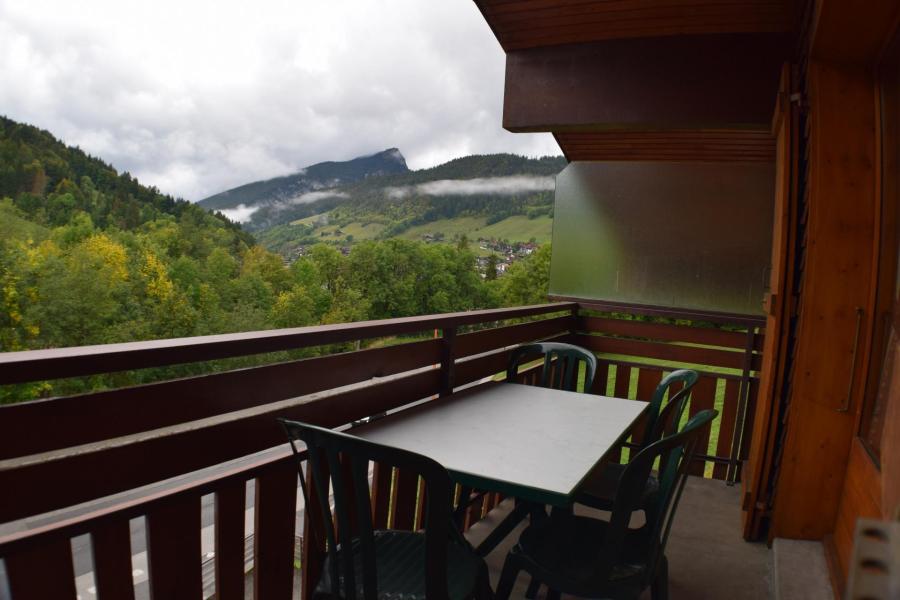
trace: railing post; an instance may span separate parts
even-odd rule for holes
[[[747,421],[747,408],[751,391],[750,373],[752,366],[753,351],[755,343],[756,331],[756,326],[748,326],[745,347],[743,366],[738,397],[738,405],[736,415],[735,426],[732,439],[732,444],[726,476],[726,485],[733,486],[737,479],[738,463],[740,451]]]
[[[580,305],[576,304],[571,307],[570,311],[571,319],[571,324],[569,330],[570,338],[572,343],[575,343],[575,337],[577,333],[580,328],[579,317],[578,310],[579,312],[579,306]]]
[[[441,363],[440,364],[441,374],[440,381],[439,396],[442,397],[452,394],[454,386],[455,356],[455,342],[457,329],[455,326],[442,329]]]

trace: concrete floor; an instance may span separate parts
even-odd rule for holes
[[[719,481],[690,477],[680,502],[666,550],[670,566],[670,599],[675,600],[754,600],[770,598],[770,552],[764,544],[748,543],[741,538],[740,486],[730,487]],[[497,583],[507,551],[514,544],[525,524],[521,525],[487,557],[493,585]],[[503,518],[510,507],[502,505],[484,520],[472,528],[467,536],[476,545]],[[528,579],[520,574],[512,598],[523,598]],[[590,514],[591,510],[585,510],[582,514]],[[649,592],[645,592],[645,597],[649,599]]]

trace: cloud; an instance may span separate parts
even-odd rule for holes
[[[309,203],[326,198],[345,198],[349,197],[347,193],[334,190],[323,190],[319,191],[314,191],[305,193],[290,199],[287,203],[292,205]]]
[[[425,168],[468,153],[514,152],[534,156],[559,153],[550,134],[510,134],[500,127],[505,57],[474,2],[463,0],[333,0],[321,3],[299,3],[292,0],[259,0],[253,4],[237,0],[159,0],[151,3],[111,0],[3,0],[0,4],[0,110],[11,118],[37,125],[169,193],[195,200],[248,182],[291,173],[304,166],[327,160],[343,160],[397,146],[413,168]]]
[[[521,175],[513,176],[478,178],[463,180],[438,180],[412,186],[396,187],[388,187],[383,190],[388,199],[399,199],[407,196],[414,192],[421,195],[441,196],[454,195],[511,195],[530,192],[551,191],[555,189],[555,178],[548,176],[536,176]]]
[[[409,195],[416,188],[407,186],[401,187],[385,187],[383,190],[387,198],[392,200],[401,199]]]
[[[232,209],[222,209],[218,210],[230,220],[234,222],[243,223],[248,222],[254,213],[259,210],[260,206],[252,206],[248,207],[242,203]]]

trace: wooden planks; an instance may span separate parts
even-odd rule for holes
[[[122,518],[102,524],[91,533],[94,568],[94,575],[98,597],[103,598],[120,598],[124,600],[134,599],[134,586],[132,572],[130,533],[129,520]],[[226,596],[221,600],[229,600]]]
[[[856,522],[859,517],[881,519],[881,497],[882,486],[881,475],[857,437],[851,442],[850,454],[847,467],[843,493],[839,503],[831,541],[839,570],[835,574],[841,579],[845,578],[852,553]]]
[[[775,142],[767,127],[759,130],[647,131],[555,131],[554,136],[569,161],[607,160],[734,162],[775,162]]]
[[[805,270],[788,411],[788,423],[777,482],[770,535],[806,539],[820,539],[833,529],[843,488],[844,472],[856,426],[856,413],[865,390],[863,352],[853,347],[867,348],[872,332],[871,307],[874,302],[873,268],[877,237],[876,220],[879,204],[876,192],[876,131],[874,79],[871,70],[821,61],[810,61],[809,70],[812,131],[810,138],[810,191]],[[858,307],[863,311],[858,322]]]
[[[64,453],[24,465],[16,461],[0,461],[0,488],[20,490],[0,506],[0,518],[2,522],[67,506],[140,486],[244,456],[285,443],[284,435],[275,419],[281,417],[310,422],[328,427],[334,427],[437,394],[440,373],[436,370],[427,371],[338,394],[292,404],[268,406],[253,414],[194,427],[185,427],[164,436],[150,436],[77,454]],[[47,493],[47,481],[54,482],[54,493]]]
[[[301,598],[307,599],[312,598],[314,589],[319,579],[325,558],[326,548],[326,533],[324,529],[324,520],[322,516],[322,506],[318,498],[318,494],[314,492],[314,480],[307,461],[306,470],[304,475],[309,498],[304,510],[302,555],[301,556],[302,567],[301,578]],[[320,467],[322,473],[328,474],[328,461],[323,457]]]
[[[200,537],[201,523],[200,498],[195,496],[177,498],[153,507],[147,514],[147,545],[150,592],[152,598],[189,599],[193,600],[202,596],[201,560],[201,542]]]
[[[746,343],[746,334],[742,332],[719,329],[698,327],[632,320],[586,316],[578,316],[578,330],[584,332],[592,332],[636,338],[645,338],[653,340],[675,342],[687,342],[705,345],[739,349],[743,350]],[[758,338],[762,339],[761,334]]]
[[[767,333],[762,350],[763,354],[759,387],[762,397],[753,410],[748,410],[747,419],[756,425],[752,440],[749,434],[745,442],[751,449],[741,479],[744,499],[743,526],[745,540],[757,540],[762,532],[762,525],[767,516],[769,474],[774,465],[774,450],[781,422],[779,416],[783,385],[788,360],[788,338],[791,334],[790,322],[794,292],[797,239],[799,232],[797,211],[799,202],[798,189],[799,107],[790,101],[790,93],[793,89],[790,64],[784,64],[772,128],[776,138],[775,208],[774,213],[769,291],[764,304],[767,313],[766,324]]]
[[[536,341],[570,331],[574,325],[574,319],[572,315],[547,319],[503,327],[499,327],[475,332],[458,336],[455,343],[455,357],[460,358],[504,347],[522,343]]]
[[[393,475],[393,469],[389,466],[383,465],[379,463],[375,463],[373,467],[373,478],[371,487],[373,514],[373,527],[376,529],[386,529],[388,526],[388,520],[390,504],[390,494]]]
[[[714,408],[717,382],[716,378],[708,376],[701,376],[694,387],[691,392],[691,397],[689,415],[691,417],[703,410]],[[710,433],[710,428],[705,428],[700,437],[697,444],[697,454],[707,454],[708,452]],[[701,461],[694,461],[689,467],[689,474],[703,477],[705,470],[705,463]]]
[[[581,43],[607,39],[677,35],[728,33],[777,32],[790,31],[793,16],[792,3],[786,0],[725,1],[667,0],[622,0],[617,2],[573,0],[528,0],[521,2],[506,2],[502,0],[475,0],[478,6],[505,51],[550,45]]]
[[[294,569],[294,554],[296,511],[297,472],[293,465],[280,465],[260,475],[256,481],[254,545],[254,597],[258,600],[289,600],[292,596]]]
[[[501,309],[492,309],[359,322],[284,329],[79,347],[0,353],[0,385],[95,374],[212,360],[395,335],[545,314],[573,309],[576,304],[569,302],[554,303]]]
[[[246,485],[242,480],[228,483],[215,492],[215,579],[217,600],[244,600],[244,566],[245,562],[244,549],[245,533],[244,529]]]
[[[740,436],[740,432],[735,432],[735,428],[740,382],[736,380],[725,380],[725,387],[722,407],[719,417],[719,435],[715,450],[716,455],[722,457],[730,456],[734,439],[736,433]],[[725,479],[728,468],[726,464],[718,463],[713,466],[713,479]]]
[[[0,459],[27,455],[150,430],[262,405],[271,402],[313,393],[379,377],[393,375],[440,362],[441,340],[426,340],[411,343],[250,368],[153,384],[42,401],[17,404],[0,408]],[[35,430],[43,431],[41,436],[32,435]]]
[[[417,495],[419,487],[418,482],[419,478],[418,474],[396,468],[396,474],[392,494],[392,528],[402,530],[413,530],[416,507]]]
[[[743,367],[744,353],[740,352],[680,345],[589,335],[577,334],[575,343],[598,353],[619,354],[645,358],[653,358],[662,360],[730,368],[739,370]],[[760,360],[759,355],[754,355],[752,366],[753,370],[759,370]]]
[[[62,600],[75,600],[76,596],[75,580],[70,541],[68,537],[58,536],[44,542],[40,545],[29,545],[3,557],[5,564],[10,593],[15,600],[44,600],[52,598]]]
[[[610,131],[683,131],[766,130],[770,122],[772,101],[777,90],[780,67],[789,54],[790,44],[786,35],[775,33],[759,33],[747,35],[679,36],[608,40],[582,44],[510,50],[507,54],[504,96],[503,127],[514,132],[551,131],[555,133]]]
[[[697,458],[691,469],[692,474],[705,476],[707,462],[713,462],[712,478],[732,481],[727,465],[736,444],[735,435],[742,436],[742,447],[737,450],[738,461],[745,459],[749,448],[749,434],[753,422],[744,422],[742,431],[735,431],[737,414],[740,407],[739,396],[741,377],[737,375],[724,375],[701,371],[700,381],[693,391],[690,415],[706,408],[716,408],[720,411],[718,437],[713,445],[709,433],[700,443],[697,453],[707,455],[715,459]],[[611,360],[600,358],[598,362],[598,370],[591,393],[605,396],[611,377],[612,395],[621,398],[633,398],[648,401],[663,375],[675,368]],[[758,386],[756,378],[750,377],[748,410],[752,411]],[[632,444],[641,439],[643,423],[638,422],[633,429]],[[631,393],[632,378],[636,378],[636,394]],[[618,460],[622,459],[621,451],[609,455]],[[681,388],[677,384],[670,391],[670,396]],[[722,389],[721,399],[717,390]]]

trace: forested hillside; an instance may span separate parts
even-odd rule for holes
[[[567,164],[562,157],[529,158],[507,154],[464,156],[433,168],[365,179],[321,192],[322,198],[313,202],[278,208],[264,208],[267,221],[252,221],[248,224],[265,246],[286,256],[293,256],[298,248],[318,241],[345,247],[363,240],[402,237],[409,239],[428,239],[437,236],[450,242],[463,231],[471,238],[504,238],[523,242],[533,238],[540,242],[549,241],[552,220],[554,177]],[[274,211],[278,214],[277,220],[269,215]]]
[[[457,244],[428,244],[396,239],[360,243],[346,256],[332,245],[312,245],[304,256],[287,266],[281,256],[266,250],[235,225],[196,206],[140,185],[135,179],[33,127],[2,119],[0,133],[0,351],[72,346],[331,323],[541,302],[546,294],[550,247],[545,247],[516,264],[502,278],[482,277],[475,268],[475,255],[464,239]],[[132,384],[154,378],[160,373],[125,373],[112,376],[0,388],[0,402],[10,402],[107,386]]]

